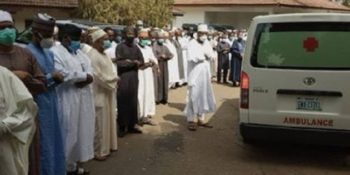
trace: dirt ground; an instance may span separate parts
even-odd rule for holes
[[[85,167],[90,170],[91,175],[350,175],[350,165],[347,164],[347,157],[344,149],[314,146],[279,144],[261,144],[247,145],[243,143],[238,134],[238,105],[239,89],[222,85],[213,84],[217,102],[217,110],[215,114],[210,115],[210,122],[214,125],[214,129],[205,129],[201,128],[195,132],[188,131],[186,127],[186,120],[182,112],[185,106],[186,87],[170,91],[169,104],[157,106],[157,114],[153,119],[160,124],[157,126],[147,126],[143,127],[144,134],[140,135],[128,135],[124,138],[118,139],[119,145],[119,150],[111,155],[108,160],[103,162],[91,161],[85,164]]]

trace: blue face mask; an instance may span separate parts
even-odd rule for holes
[[[107,49],[111,47],[111,42],[108,40],[104,40],[103,43],[102,47],[105,49]]]
[[[72,51],[77,52],[78,49],[80,49],[80,41],[71,41],[69,47]]]
[[[16,36],[16,30],[13,28],[6,28],[1,30],[0,31],[0,44],[5,45],[11,45],[15,42]]]

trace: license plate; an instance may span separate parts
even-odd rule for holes
[[[301,110],[314,111],[322,111],[321,104],[319,98],[305,97],[298,97],[297,100],[297,110]]]

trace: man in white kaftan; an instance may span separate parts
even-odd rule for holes
[[[183,37],[183,36],[179,38],[179,41],[182,48],[183,56],[184,69],[185,75],[184,80],[182,80],[182,83],[187,83],[188,81],[188,58],[187,60],[188,54],[188,45],[190,41],[190,38],[186,37]]]
[[[107,34],[109,38],[111,45],[109,48],[104,51],[104,52],[107,56],[107,57],[111,59],[114,64],[114,71],[117,75],[117,66],[115,62],[116,60],[116,49],[118,45],[115,41],[114,42],[116,36],[115,36],[116,34],[114,30],[112,28],[108,27],[104,29],[104,30]]]
[[[148,31],[146,30],[141,30],[139,36],[139,43],[138,45],[142,53],[144,60],[144,66],[140,69],[138,71],[138,78],[139,82],[138,89],[139,116],[139,119],[141,123],[155,125],[153,124],[155,123],[151,122],[150,117],[155,115],[156,111],[155,95],[154,90],[154,83],[153,66],[158,64],[157,58],[155,56],[152,49],[148,44],[149,40]]]
[[[115,108],[116,106],[116,90],[118,78],[117,74],[113,71],[113,64],[111,60],[103,53],[106,48],[104,43],[109,42],[107,34],[102,30],[95,30],[89,35],[92,39],[92,46],[94,47],[88,50],[87,54],[91,60],[93,71],[94,79],[93,88],[95,103],[96,118],[95,139],[95,160],[105,160],[112,150],[117,150],[117,137],[116,114]]]
[[[216,50],[218,43],[217,39],[214,35],[214,31],[213,33],[212,31],[208,37],[208,40],[210,44],[213,49],[214,54],[214,58],[210,61],[211,72],[211,76],[212,78],[216,77],[217,70],[217,66],[218,54]]]
[[[165,37],[166,39],[164,44],[174,56],[173,59],[172,59],[168,61],[169,79],[169,88],[173,88],[177,85],[175,84],[180,82],[179,70],[178,63],[178,56],[176,48],[174,44],[170,41],[169,36],[170,38],[169,33],[165,32]]]
[[[37,113],[37,107],[30,93],[21,81],[12,73],[5,68],[0,66],[0,174],[5,175],[27,175],[29,162],[28,161],[29,147],[33,138],[35,130],[35,117]]]
[[[210,70],[210,60],[214,58],[214,53],[212,48],[210,44],[207,40],[206,34],[208,31],[208,26],[203,24],[198,26],[198,39],[194,39],[190,41],[188,48],[188,66],[189,70],[188,81],[188,85],[187,104],[184,112],[186,113],[187,119],[189,123],[188,129],[194,132],[197,128],[197,125],[194,123],[197,116],[198,118],[198,126],[209,128],[213,128],[209,124],[205,122],[205,113],[213,113],[216,109],[215,99],[211,83]]]
[[[61,111],[60,118],[60,123],[62,127],[62,132],[65,148],[65,154],[67,169],[68,172],[80,172],[85,171],[81,168],[77,167],[77,162],[84,162],[90,160],[94,157],[94,149],[93,145],[94,141],[95,116],[94,103],[91,84],[93,80],[92,70],[89,58],[80,50],[80,41],[81,29],[73,25],[67,24],[60,27],[59,36],[60,44],[55,46],[51,49],[54,53],[55,65],[55,69],[64,75],[64,82],[57,87],[58,101],[59,111]]]
[[[112,28],[108,27],[103,30],[107,33],[107,34],[109,38],[111,45],[112,46],[104,51],[107,56],[114,61],[116,58],[116,53],[115,55],[116,49],[116,48],[118,44],[114,41],[116,36],[115,32]]]

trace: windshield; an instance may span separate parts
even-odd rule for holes
[[[254,43],[254,51],[252,57],[252,64],[258,67],[307,69],[350,69],[350,23],[327,22],[317,23],[302,23],[279,23],[261,24],[258,26]]]

